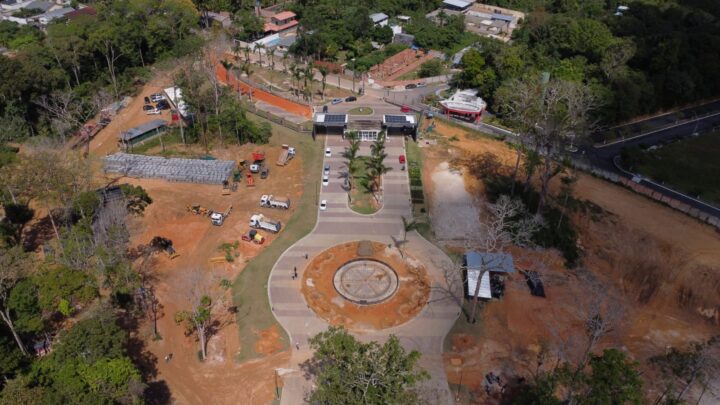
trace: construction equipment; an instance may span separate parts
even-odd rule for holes
[[[252,173],[246,173],[246,179],[247,187],[255,187],[254,180]]]
[[[295,149],[294,147],[290,147],[286,144],[283,144],[282,147],[281,153],[278,159],[277,164],[277,165],[281,166],[285,166],[295,155]]]
[[[263,229],[275,233],[279,232],[282,226],[280,222],[276,222],[271,220],[267,218],[261,214],[255,214],[250,217],[249,225],[254,228]]]
[[[261,236],[257,230],[251,229],[253,230],[250,230],[246,233],[241,236],[241,240],[251,242],[257,244],[263,244],[265,240],[265,239],[262,235]]]
[[[210,211],[210,219],[212,224],[216,226],[222,226],[225,220],[229,215],[233,207],[231,204],[228,209],[224,212],[222,212]]]
[[[223,196],[232,194],[229,186],[229,182],[226,180],[224,180],[223,183],[222,194]]]
[[[237,181],[233,181],[233,182],[231,186],[231,191],[233,192],[237,192],[238,188],[238,183]]]
[[[260,200],[260,206],[270,208],[278,208],[289,209],[290,205],[290,199],[287,197],[283,198],[279,198],[272,195],[263,195]]]
[[[208,215],[209,210],[199,204],[194,204],[190,206],[186,206],[187,210],[192,213],[198,215]]]
[[[264,153],[260,152],[253,152],[252,155],[253,163],[250,165],[249,170],[254,173],[258,173],[264,164],[265,157]]]

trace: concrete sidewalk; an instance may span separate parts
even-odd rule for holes
[[[321,188],[319,200],[328,200],[328,209],[319,213],[318,221],[314,230],[283,253],[275,264],[271,273],[268,289],[273,312],[290,337],[293,352],[290,367],[294,371],[285,375],[281,404],[302,404],[312,389],[312,381],[304,377],[299,365],[313,355],[308,343],[309,338],[327,329],[329,325],[309,308],[301,292],[301,282],[305,267],[312,257],[329,247],[349,241],[370,240],[392,245],[392,237],[402,238],[403,232],[402,215],[409,219],[412,214],[407,171],[402,171],[397,157],[404,152],[404,138],[392,137],[386,142],[387,164],[393,169],[383,177],[384,196],[383,207],[375,214],[363,215],[353,212],[347,204],[347,194],[342,188],[343,179],[340,173],[344,166],[344,160],[340,156],[347,143],[339,137],[327,137],[326,146],[332,149],[332,156],[323,163],[331,165],[330,184]],[[352,332],[361,341],[384,341],[393,333],[407,350],[419,350],[422,354],[420,365],[432,376],[421,388],[431,403],[451,403],[452,399],[442,361],[443,341],[460,312],[458,305],[447,293],[445,273],[453,264],[443,252],[413,231],[408,234],[404,250],[425,264],[431,283],[431,292],[428,303],[416,317],[404,324],[384,330]],[[369,144],[362,144],[360,155],[369,154]],[[297,266],[299,278],[292,280],[291,273]]]

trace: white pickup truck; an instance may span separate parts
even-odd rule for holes
[[[261,214],[253,214],[250,219],[249,225],[254,228],[263,229],[275,233],[279,232],[282,226],[280,222],[276,222],[269,219],[265,217]]]
[[[260,207],[289,209],[290,205],[290,200],[288,197],[282,198],[278,198],[272,195],[262,195],[260,202]]]

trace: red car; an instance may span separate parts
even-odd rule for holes
[[[402,106],[401,108],[401,112],[406,113],[412,112],[411,111],[410,107],[406,106]]]
[[[401,164],[405,164],[406,160],[405,155],[399,155],[399,163]]]

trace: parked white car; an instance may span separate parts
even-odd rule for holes
[[[325,151],[325,156],[326,158],[330,158],[332,154],[331,149],[332,148],[326,148]]]
[[[329,177],[328,175],[324,175],[322,179],[322,182],[323,186],[328,186],[329,184]]]
[[[326,164],[324,167],[323,175],[329,176],[331,168],[329,164]]]
[[[319,208],[321,211],[325,211],[327,208],[327,200],[322,200],[320,203]]]

